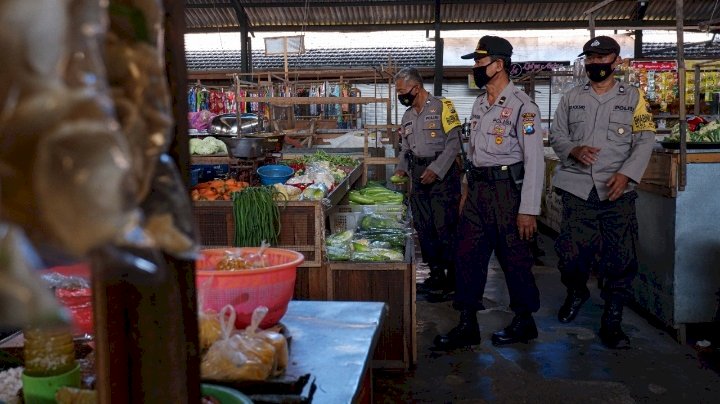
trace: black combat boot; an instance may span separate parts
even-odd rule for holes
[[[600,338],[603,344],[609,348],[616,349],[630,348],[630,341],[627,335],[623,332],[621,328],[623,305],[622,300],[616,299],[610,299],[605,302],[604,312],[601,319],[601,326],[599,332]]]
[[[446,286],[447,280],[445,274],[444,269],[433,267],[431,267],[429,276],[423,283],[418,286],[418,291],[425,292],[432,292],[441,293]]]
[[[522,314],[516,314],[512,320],[511,324],[502,330],[493,333],[492,338],[493,345],[500,346],[520,342],[527,343],[531,340],[537,338],[538,332],[533,318],[530,313],[526,313]]]
[[[435,336],[433,349],[446,351],[481,343],[481,338],[475,310],[462,310],[460,313],[460,323],[447,334]]]
[[[565,301],[558,312],[558,320],[562,323],[568,323],[574,320],[583,304],[589,299],[590,295],[589,291],[587,289],[581,290],[573,289],[569,289]]]

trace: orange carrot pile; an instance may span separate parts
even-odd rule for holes
[[[224,180],[218,179],[210,181],[200,183],[193,187],[191,193],[191,199],[194,201],[204,201],[227,200],[232,200],[231,194],[234,192],[238,192],[250,185],[246,182],[230,179]]]

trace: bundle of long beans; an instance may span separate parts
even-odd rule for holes
[[[249,187],[233,194],[233,213],[235,226],[234,245],[238,247],[259,247],[264,240],[271,245],[277,245],[280,228],[280,219],[279,208],[273,199],[276,192],[273,187]]]

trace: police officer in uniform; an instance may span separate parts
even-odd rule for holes
[[[473,74],[477,87],[485,86],[487,91],[476,99],[472,110],[469,155],[472,164],[468,172],[468,194],[459,224],[456,268],[457,272],[456,292],[453,305],[460,313],[460,323],[448,333],[435,337],[435,348],[443,350],[477,344],[481,341],[476,313],[483,308],[482,301],[487,278],[489,260],[494,250],[504,273],[510,297],[510,307],[515,314],[509,326],[491,335],[494,346],[530,341],[539,335],[531,313],[539,310],[539,293],[531,270],[534,260],[531,248],[531,239],[537,229],[536,217],[540,212],[540,201],[544,177],[544,156],[540,112],[533,100],[513,85],[509,78],[512,47],[507,40],[494,36],[484,36],[480,40],[475,51],[461,58],[474,60]]]
[[[460,139],[461,123],[451,101],[430,95],[423,87],[422,78],[416,68],[404,68],[395,75],[396,89],[400,103],[408,108],[403,116],[400,129],[401,139],[401,149],[395,175],[410,176],[412,188],[409,199],[415,227],[418,235],[423,260],[430,268],[430,276],[423,285],[431,291],[450,292],[454,286],[454,258],[453,253],[460,195],[460,170],[455,162],[460,148]]]
[[[605,303],[599,335],[606,346],[616,348],[628,345],[630,340],[620,327],[624,303],[632,295],[631,283],[637,271],[636,247],[638,235],[635,202],[637,195],[634,189],[641,179],[649,160],[655,140],[655,127],[641,92],[635,87],[622,84],[614,78],[613,71],[622,61],[619,44],[609,36],[599,36],[588,41],[583,48],[586,73],[590,80],[587,84],[573,88],[563,96],[557,108],[549,141],[562,162],[555,172],[553,183],[562,195],[563,209],[561,228],[555,246],[558,255],[562,281],[567,289],[567,296],[558,313],[558,320],[563,323],[571,322],[589,296],[587,285],[591,263],[600,247],[600,275],[604,280],[602,295]]]

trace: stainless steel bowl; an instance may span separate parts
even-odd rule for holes
[[[227,145],[229,156],[233,158],[253,158],[262,156],[274,149],[273,145],[264,138],[238,137],[218,137]]]
[[[217,115],[211,122],[208,132],[213,135],[220,136],[234,136],[238,134],[237,117],[235,113]],[[249,134],[257,132],[261,129],[261,122],[257,114],[251,113],[244,113],[241,115],[240,132],[242,134]]]

